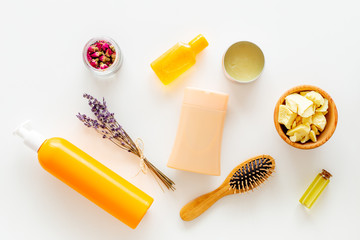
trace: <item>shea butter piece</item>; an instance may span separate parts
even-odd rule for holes
[[[287,129],[290,129],[297,115],[297,114],[291,111],[288,107],[284,105],[280,105],[279,107],[279,111],[278,122],[282,124],[284,124]]]
[[[293,94],[288,96],[285,99],[285,104],[289,109],[295,113],[298,113],[298,106],[296,101],[292,99],[295,98],[291,96],[295,94]]]
[[[289,137],[290,141],[295,142],[300,141],[302,139],[301,135],[300,135],[297,133],[293,134],[295,135]]]
[[[307,117],[311,116],[314,112],[313,106],[313,102],[310,100],[300,95],[300,94],[295,93],[289,95],[285,98],[286,102],[286,105],[289,109],[298,114],[302,117]]]
[[[323,105],[324,103],[324,99],[320,93],[313,91],[311,91],[307,93],[304,97],[312,101],[316,107],[319,107]]]
[[[301,97],[302,96],[305,96],[309,91],[302,91],[304,92],[300,92]]]
[[[306,135],[301,141],[301,143],[305,143],[306,142],[310,139],[310,133]]]
[[[311,106],[305,110],[302,114],[299,114],[300,116],[305,118],[310,117],[315,113],[315,105],[313,105]]]
[[[317,140],[317,138],[315,133],[312,129],[309,134],[310,139],[314,142],[318,141]]]
[[[312,121],[315,126],[322,132],[324,129],[326,124],[326,120],[325,116],[321,113],[315,113],[312,117]]]
[[[291,136],[295,136],[296,133],[296,137],[292,138],[294,139],[298,139],[295,141],[300,141],[302,139],[308,134],[309,134],[310,130],[310,126],[304,125],[305,124],[301,124],[296,127],[290,130],[288,130],[286,134],[291,137]]]
[[[311,126],[312,132],[313,130],[316,135],[317,135],[321,134],[320,133],[316,126],[312,124]]]
[[[328,101],[325,97],[323,105],[320,107],[316,109],[316,112],[327,112],[328,106]],[[327,113],[323,114],[325,115]]]
[[[310,116],[311,117],[303,118],[302,119],[302,124],[310,126],[312,123],[312,117]]]

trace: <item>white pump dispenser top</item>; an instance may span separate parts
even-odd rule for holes
[[[32,149],[37,152],[38,150],[46,139],[44,136],[32,129],[31,125],[29,120],[19,126],[13,133],[15,135],[17,135],[24,139],[24,141],[25,145],[26,145]]]

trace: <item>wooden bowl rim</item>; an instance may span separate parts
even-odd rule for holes
[[[338,114],[337,109],[335,103],[329,94],[320,88],[312,85],[300,85],[289,89],[280,97],[276,104],[274,112],[274,121],[275,127],[280,137],[287,143],[292,146],[296,148],[303,149],[313,149],[318,147],[322,145],[330,139],[334,132],[336,128],[338,120]],[[298,142],[294,143],[295,142],[290,141],[289,137],[285,134],[282,128],[280,123],[278,123],[278,118],[279,106],[285,101],[285,97],[293,93],[298,93],[302,91],[311,91],[313,90],[319,93],[329,101],[329,113],[331,108],[332,113],[331,117],[336,118],[329,124],[331,125],[327,124],[325,128],[330,128],[325,137],[324,136],[316,142],[311,142],[309,141],[303,144]],[[322,132],[319,136],[324,133]]]

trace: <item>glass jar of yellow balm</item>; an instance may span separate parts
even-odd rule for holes
[[[261,49],[255,44],[251,42],[247,41],[241,41],[233,44],[228,48],[223,57],[223,69],[226,77],[231,80],[236,82],[245,83],[251,82],[255,80],[260,76],[262,72],[264,67],[265,61],[264,55]]]

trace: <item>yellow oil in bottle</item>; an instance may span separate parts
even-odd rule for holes
[[[167,51],[154,61],[151,63],[151,67],[162,82],[166,85],[172,82],[192,66],[194,65],[196,61],[195,56],[200,52],[206,47],[208,46],[208,43],[204,36],[200,34],[195,38],[188,43],[178,43]]]
[[[330,173],[323,169],[321,173],[319,173],[305,192],[301,198],[300,201],[301,204],[310,209],[321,194],[330,181],[329,179],[332,175]]]

